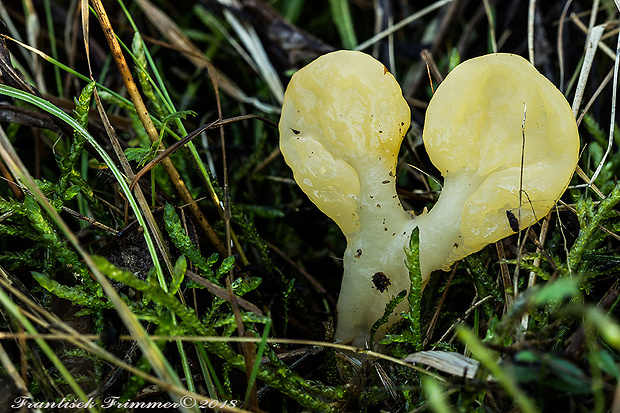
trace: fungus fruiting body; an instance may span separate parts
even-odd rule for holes
[[[339,51],[322,56],[295,74],[286,90],[279,129],[281,151],[299,186],[322,211],[335,221],[347,238],[347,248],[344,255],[344,275],[338,303],[337,340],[360,346],[366,345],[371,325],[381,317],[391,296],[410,287],[404,250],[414,226],[420,228],[420,262],[424,285],[432,271],[447,268],[458,260],[513,233],[516,224],[507,217],[519,217],[516,227],[521,230],[546,215],[568,185],[577,161],[579,142],[575,122],[568,104],[560,92],[522,57],[506,54],[495,54],[472,59],[456,67],[437,89],[427,109],[423,138],[430,159],[444,177],[444,185],[438,201],[432,209],[416,217],[403,210],[395,190],[396,166],[399,149],[410,122],[410,110],[395,79],[380,62],[361,52]],[[389,320],[393,323],[406,304],[400,303]]]

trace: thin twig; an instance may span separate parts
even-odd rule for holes
[[[612,78],[614,71],[613,67],[608,73],[599,86],[585,106],[576,122],[578,127],[579,127],[583,119],[596,99],[602,92]]]
[[[506,257],[504,247],[501,240],[495,243],[498,255],[498,260],[500,264],[500,274],[504,291],[505,303],[503,310],[503,314],[506,314],[507,310],[511,307],[514,300],[512,293],[511,295],[512,283],[510,277],[508,265],[506,262]]]
[[[357,46],[354,50],[362,51],[373,45],[375,43],[392,34],[411,23],[419,19],[429,13],[455,0],[442,0],[434,3],[402,20],[385,30]]]
[[[516,299],[518,292],[518,278],[520,266],[522,241],[521,236],[523,193],[523,181],[524,165],[525,143],[526,145],[525,127],[527,107],[524,101],[524,110],[521,128],[522,140],[522,145],[520,165],[519,190],[519,199],[518,216],[517,218],[519,231],[517,237],[517,251],[516,264],[513,276],[513,291],[514,299]]]
[[[134,188],[140,178],[147,172],[162,161],[164,159],[168,157],[180,149],[196,137],[205,131],[220,126],[238,121],[249,119],[260,119],[272,123],[272,122],[258,115],[244,115],[227,119],[219,119],[209,124],[204,125],[193,131],[161,152],[152,160],[143,167],[140,171],[136,173],[130,185],[130,190]]]
[[[442,295],[438,303],[426,333],[425,337],[423,341],[422,347],[425,348],[433,334],[434,330],[444,303],[446,297],[451,285],[453,279],[455,275],[458,264],[454,264],[450,277],[447,282],[443,290]]]
[[[478,296],[474,297],[473,302],[463,315],[450,326],[438,341],[438,342],[443,342],[445,339],[456,326],[464,322],[471,314],[475,309],[481,306],[481,305],[494,298],[491,294],[476,302]]]

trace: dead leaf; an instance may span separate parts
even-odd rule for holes
[[[474,379],[479,367],[479,362],[461,354],[452,352],[436,351],[423,351],[411,354],[403,358],[404,362],[422,364],[434,368],[445,373],[470,379]]]

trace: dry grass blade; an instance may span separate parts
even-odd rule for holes
[[[614,73],[613,67],[608,73],[599,86],[585,106],[578,119],[577,120],[577,125],[579,126],[598,96],[602,93],[603,90],[611,80]]]
[[[534,54],[534,30],[536,15],[536,0],[529,0],[528,17],[528,33],[527,37],[528,41],[528,54],[529,60],[532,65],[535,65]]]
[[[247,103],[266,113],[277,113],[280,109],[264,103],[255,98],[250,97],[227,76],[218,69],[214,67],[210,61],[205,57],[203,52],[187,37],[171,19],[157,7],[147,0],[138,0],[137,2],[151,22],[157,27],[159,31],[172,45],[177,50],[185,55],[197,68],[206,69],[211,66],[211,70],[217,75],[217,81],[221,89],[227,94],[240,102]],[[169,45],[161,44],[164,46],[169,47]]]
[[[106,277],[102,274],[90,255],[85,251],[74,234],[45,197],[21,161],[5,134],[4,129],[0,128],[0,154],[15,176],[30,190],[37,201],[60,228],[73,246],[88,266],[97,281],[115,307],[124,324],[135,337],[151,365],[162,379],[172,385],[181,387],[180,379],[171,370],[167,361],[159,349],[148,336],[141,325],[125,303],[119,296]],[[170,394],[175,399],[179,399],[178,394]]]
[[[32,0],[24,0],[24,8],[26,16],[26,22],[27,36],[29,44],[37,47],[40,36],[40,26],[38,17]],[[43,93],[46,93],[46,83],[43,76],[42,63],[36,56],[31,56],[29,60],[34,75],[37,88]]]
[[[13,179],[9,171],[6,166],[2,160],[0,160],[0,173],[8,184],[11,190],[17,199],[21,201],[24,195],[22,190]]]
[[[109,140],[125,174],[128,179],[132,179],[133,175],[133,171],[121,147],[120,143],[104,109],[96,87],[93,94],[99,116],[103,124]],[[173,266],[170,260],[170,255],[165,246],[162,235],[156,223],[143,193],[140,188],[135,192],[136,198],[141,208],[141,210],[149,226],[150,232],[153,236],[159,250],[163,258],[169,273],[172,273]],[[88,11],[85,0],[82,3],[82,22],[84,35],[85,47],[90,76],[92,81],[94,81],[90,64],[90,57],[89,26]],[[163,274],[160,267],[159,258],[156,254],[152,259],[157,270],[160,282],[165,287],[165,283],[163,283]],[[125,214],[125,224],[126,226],[129,218]],[[149,232],[145,232],[145,236],[149,236]]]
[[[592,28],[592,30],[588,33],[587,46],[585,52],[585,56],[579,77],[572,106],[574,116],[576,117],[579,109],[585,88],[592,66],[594,59],[600,40],[605,28],[603,24]]]
[[[230,226],[230,207],[228,181],[228,170],[227,170],[223,124],[218,123],[220,131],[223,159],[224,181],[223,219],[225,224],[226,240],[225,245],[217,238],[216,249],[226,256],[231,255],[231,243],[233,239]],[[259,44],[254,43],[254,47],[249,50],[257,58],[257,62],[263,70],[263,74],[266,78],[278,100],[281,101],[283,94],[283,89],[279,81],[274,82],[273,69],[270,65],[264,64],[266,57]],[[145,0],[141,0],[141,7],[148,10],[152,20],[158,21],[160,27],[163,26],[173,30],[176,26],[160,12]],[[254,347],[249,345],[242,345],[244,352],[246,371],[249,380],[254,362]],[[222,117],[219,96],[218,80],[211,64],[207,60],[207,69],[213,82],[218,109],[218,116]],[[231,303],[237,324],[240,337],[245,335],[244,327],[236,300],[232,300]],[[194,215],[199,222],[206,221],[206,217],[197,215],[197,209],[188,191],[187,196],[181,195],[188,204]],[[168,172],[173,164],[161,144],[160,148],[164,153],[156,159],[163,164]],[[258,401],[254,384],[251,401],[253,408],[258,409]],[[232,272],[226,281],[230,298],[234,296],[231,285],[232,281]],[[182,41],[186,38],[179,35],[178,39],[187,47],[189,42]],[[156,142],[158,136],[148,133],[152,141]],[[136,105],[139,114],[142,107]],[[212,243],[214,243],[213,236],[209,234]],[[236,21],[234,17],[230,15],[231,20]],[[189,142],[189,137],[184,143]],[[236,238],[234,243],[238,245]],[[188,190],[183,187],[184,192]],[[157,163],[153,163],[149,168]]]
[[[590,32],[595,25],[596,24],[597,16],[599,8],[600,0],[594,0],[590,9],[590,18],[588,26],[588,29]]]
[[[222,117],[219,93],[220,86],[226,92],[234,96],[245,96],[241,90],[235,87],[229,79],[215,68],[211,62],[203,56],[202,52],[181,32],[176,24],[155,6],[146,0],[140,0],[138,2],[152,22],[156,25],[159,30],[166,38],[183,52],[197,67],[207,69],[215,91],[218,108],[218,115],[221,119]],[[227,238],[229,235],[231,239],[243,265],[247,266],[249,263],[235,233],[230,227],[229,223],[226,222]],[[227,213],[224,208],[228,201],[222,203],[217,195],[214,191],[210,183],[207,183],[207,187],[210,196],[222,219],[226,220]],[[188,199],[181,194],[185,201],[189,206],[194,216],[198,218],[196,208]],[[226,243],[216,247],[221,254],[226,254],[227,248],[223,251],[224,245],[230,245],[229,239]],[[160,159],[165,160],[164,167],[172,162],[164,156]],[[209,226],[203,215],[204,223],[199,219],[199,221],[203,227]],[[223,142],[223,129],[220,125],[220,131]],[[222,145],[223,152],[226,145]]]
[[[614,140],[614,129],[616,121],[617,90],[618,88],[618,79],[620,63],[620,32],[618,35],[615,57],[613,79],[610,126],[609,127],[608,144],[604,154],[589,182],[590,185],[595,181],[603,167],[611,151]]]
[[[9,376],[13,381],[14,385],[16,386],[23,397],[27,397],[33,400],[33,397],[28,388],[27,384],[24,379],[20,375],[18,371],[16,370],[12,360],[10,358],[3,345],[0,342],[0,362],[7,372]],[[32,411],[41,413],[41,409],[35,408]],[[0,273],[4,272],[0,266]]]
[[[218,2],[227,7],[223,11],[226,19],[233,28],[245,46],[247,51],[252,57],[259,70],[259,72],[269,87],[274,98],[281,104],[284,96],[284,88],[279,77],[269,59],[260,38],[253,27],[248,24],[243,23],[227,8],[238,9],[240,4],[235,0],[218,0]]]
[[[128,92],[147,133],[152,142],[157,142],[159,139],[157,131],[153,124],[131,73],[102,4],[99,0],[93,0],[93,5],[97,14],[116,63]],[[226,255],[227,250],[224,244],[219,238],[207,219],[196,203],[186,186],[178,171],[170,159],[166,158],[162,162],[163,165],[177,191],[192,213],[212,244],[221,254]],[[164,150],[163,144],[160,144],[160,150]]]
[[[165,245],[162,235],[150,209],[145,196],[141,188],[137,188],[134,192],[143,214],[160,252],[163,258],[169,273],[172,273],[173,266],[170,259],[170,255]],[[105,128],[107,135],[127,177],[131,179],[134,174],[126,158],[113,128],[103,108],[103,106],[96,89],[93,94],[99,114]],[[152,257],[157,269],[158,265],[158,256]],[[163,274],[160,274],[160,280],[163,280]],[[124,223],[127,225],[127,215]],[[165,283],[161,285],[165,287]]]
[[[575,13],[571,13],[570,17],[572,22],[585,34],[589,34],[589,30],[578,17]],[[615,53],[603,42],[599,42],[598,47],[608,56],[612,59],[616,58],[615,57]]]
[[[423,364],[454,376],[465,377],[469,379],[474,379],[479,367],[479,362],[475,360],[458,353],[438,351],[423,351],[411,354],[403,358],[403,361],[413,363]]]
[[[478,296],[476,295],[470,306],[461,317],[448,328],[444,333],[438,341],[443,342],[450,333],[456,328],[460,325],[464,323],[474,311],[475,309],[479,307],[485,303],[493,299],[491,295],[478,300]]]
[[[360,354],[369,356],[411,369],[439,380],[444,381],[442,377],[398,358],[392,357],[388,355],[367,349],[363,349],[342,344],[319,341],[297,339],[275,338],[266,339],[267,343],[309,346],[331,348],[342,351],[343,354],[350,353]],[[151,338],[155,341],[172,341],[176,340],[188,342],[236,343],[260,343],[262,339],[255,337],[248,337],[186,336],[181,337],[177,336],[151,335]],[[24,334],[4,333],[0,332],[0,339],[7,338],[15,339],[21,337],[27,339],[32,339],[43,338],[49,340],[57,340],[72,339],[94,341],[101,337],[97,335],[85,335],[75,332],[63,334],[56,333],[42,334]],[[119,340],[130,341],[134,341],[135,337],[128,335],[119,336]],[[145,373],[141,373],[146,377],[149,376]]]
[[[444,78],[436,64],[431,53],[427,49],[421,50],[420,57],[426,64],[429,77],[430,86],[433,88],[433,84],[431,74],[434,76],[438,84],[442,83]]]
[[[75,330],[61,319],[38,305],[9,284],[6,279],[6,274],[0,266],[0,285],[12,293],[22,302],[46,319],[29,315],[30,319],[37,323],[40,328],[51,331],[47,334],[33,335],[24,333],[12,334],[6,334],[0,333],[0,338],[21,339],[19,340],[29,339],[60,340],[67,341],[79,348],[99,357],[113,365],[144,379],[157,386],[163,391],[172,392],[180,396],[190,396],[207,403],[216,402],[212,399],[198,394],[189,393],[186,389],[151,375],[129,364],[102,348],[97,342],[102,337],[98,335],[85,335]],[[237,413],[248,413],[246,410],[221,405],[220,410]],[[136,340],[133,335],[123,338],[132,341]],[[173,337],[165,341],[174,341]]]

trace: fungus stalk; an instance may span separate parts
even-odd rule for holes
[[[444,177],[444,186],[438,202],[431,210],[416,217],[403,210],[395,190],[396,165],[400,144],[409,126],[410,112],[397,82],[382,64],[364,53],[341,51],[320,57],[294,75],[286,91],[279,128],[281,151],[299,186],[322,211],[335,221],[347,238],[347,248],[344,255],[344,275],[339,299],[336,340],[364,347],[371,327],[381,316],[392,295],[410,288],[404,250],[414,227],[420,228],[420,259],[423,287],[434,269],[447,269],[456,261],[515,232],[506,216],[516,211],[521,220],[519,228],[526,228],[547,214],[567,186],[577,163],[579,143],[575,122],[567,102],[558,90],[521,57],[505,54],[490,55],[470,60],[455,68],[437,90],[427,109],[423,138],[430,159]],[[393,323],[407,306],[404,301],[395,310],[387,324]],[[527,107],[527,122],[522,130],[524,107]],[[520,205],[521,199],[528,199],[528,204]],[[385,325],[378,334],[385,333]]]

